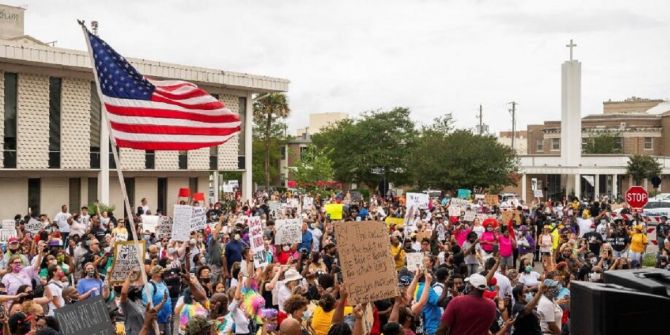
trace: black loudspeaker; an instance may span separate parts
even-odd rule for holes
[[[668,328],[664,321],[668,316],[670,308],[670,298],[663,296],[646,293],[633,289],[614,284],[573,281],[570,285],[571,296],[570,303],[570,334],[581,335],[612,335],[651,334],[662,334],[667,332]]]
[[[611,283],[638,290],[641,292],[663,296],[670,297],[670,271],[656,268],[642,268],[644,269],[606,271],[603,278],[605,283]]]

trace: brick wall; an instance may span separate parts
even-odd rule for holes
[[[119,158],[121,162],[122,169],[127,170],[141,170],[145,169],[145,151],[127,148],[120,148],[119,153]]]
[[[209,170],[209,159],[210,147],[203,148],[189,151],[187,157],[187,168],[190,170]]]
[[[61,167],[64,169],[88,169],[90,165],[90,82],[86,80],[64,78],[62,82],[61,121]]]
[[[155,151],[155,170],[179,170],[178,161],[178,151]]]
[[[44,169],[48,168],[49,127],[49,77],[41,75],[19,73],[18,78],[18,117],[17,169]]]

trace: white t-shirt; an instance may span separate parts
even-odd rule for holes
[[[312,228],[314,229],[309,229],[313,237],[312,248],[312,252],[319,252],[320,248],[320,244],[321,238],[323,235],[322,231],[318,228]]]
[[[57,298],[61,307],[65,305],[65,301],[62,297],[62,293],[64,285],[61,283],[57,283],[52,280],[48,283],[47,287],[52,295],[52,296]],[[49,308],[48,316],[54,316],[54,312],[56,308],[56,304],[55,306],[51,300],[48,304]]]
[[[507,295],[511,297],[512,297],[512,290],[511,281],[504,275],[498,272],[494,272],[494,278],[496,278],[497,284],[499,288],[498,295],[500,298],[504,298]]]
[[[585,219],[579,218],[578,217],[577,222],[579,226],[579,238],[580,238],[585,234],[594,230],[591,227],[593,223],[593,219]]]
[[[485,228],[482,226],[475,226],[471,229],[476,233],[477,233],[478,238],[482,238],[481,237],[485,231]]]
[[[234,300],[228,307],[229,312],[232,316],[232,318],[235,324],[235,334],[249,334],[249,320],[246,315],[244,311],[239,308],[240,303],[238,300]]]
[[[63,233],[69,233],[70,231],[70,227],[67,221],[71,216],[71,215],[72,214],[68,213],[58,212],[54,217],[54,221],[56,221],[60,232]]]
[[[532,271],[529,273],[522,272],[519,276],[518,282],[524,284],[525,286],[532,287],[536,287],[538,284],[538,279],[540,278],[540,274],[534,271]]]
[[[561,326],[561,321],[563,313],[561,307],[552,301],[547,298],[543,295],[541,297],[537,307],[537,311],[540,317],[540,321],[541,329],[543,333],[550,333],[549,324],[553,322],[560,330]]]

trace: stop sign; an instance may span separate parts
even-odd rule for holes
[[[629,205],[632,209],[641,209],[647,204],[648,200],[648,193],[643,187],[639,186],[631,186],[625,194],[625,200]]]

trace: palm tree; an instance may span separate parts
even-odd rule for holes
[[[261,131],[260,137],[264,141],[265,153],[264,165],[265,185],[265,189],[269,191],[270,179],[270,148],[273,131],[273,124],[277,119],[286,118],[290,111],[286,95],[282,93],[269,93],[256,98],[254,102],[254,121]]]

